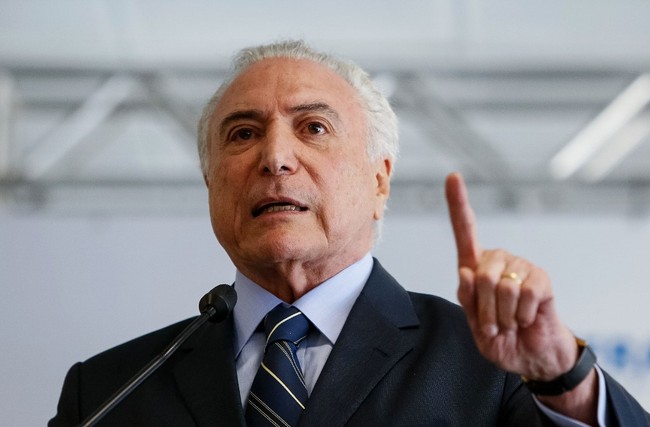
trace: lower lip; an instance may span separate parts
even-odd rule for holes
[[[260,218],[265,216],[288,215],[292,215],[301,214],[307,212],[306,210],[280,210],[282,211],[263,212],[254,218]]]

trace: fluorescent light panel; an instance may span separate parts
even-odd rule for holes
[[[550,161],[550,172],[554,178],[560,180],[569,178],[588,162],[611,141],[613,136],[631,121],[637,114],[643,110],[650,100],[650,74],[642,74],[620,94],[591,122],[560,151]],[[629,152],[622,149],[620,152]]]

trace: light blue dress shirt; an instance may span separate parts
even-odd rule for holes
[[[354,304],[369,276],[372,269],[373,261],[371,255],[367,254],[360,260],[318,286],[293,303],[309,320],[315,328],[309,334],[304,343],[299,346],[298,357],[303,370],[308,393],[310,394]],[[234,310],[236,365],[242,403],[246,403],[252,383],[262,360],[265,340],[264,332],[258,328],[267,313],[282,301],[238,272],[234,284],[239,298]]]
[[[370,253],[358,261],[310,291],[292,304],[306,316],[315,328],[309,334],[305,341],[298,349],[298,358],[303,370],[308,393],[311,394],[314,386],[353,306],[369,276],[374,264]],[[262,360],[265,342],[264,332],[259,327],[268,312],[283,301],[253,282],[237,270],[235,282],[238,300],[233,312],[235,332],[236,367],[240,390],[240,398],[245,408],[252,383]],[[564,427],[586,426],[584,424],[553,411],[535,399],[537,406],[558,425]],[[600,426],[605,426],[606,393],[604,377],[597,366],[599,382],[598,419]]]

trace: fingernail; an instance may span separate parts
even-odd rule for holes
[[[493,337],[497,335],[498,333],[498,327],[494,324],[489,324],[491,325],[486,325],[483,327],[483,331],[485,335],[489,337]]]

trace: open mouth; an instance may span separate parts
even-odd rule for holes
[[[306,207],[299,206],[288,202],[275,202],[271,203],[265,204],[256,209],[254,209],[252,213],[255,218],[265,213],[270,213],[288,211],[296,211],[300,212],[308,210]]]

